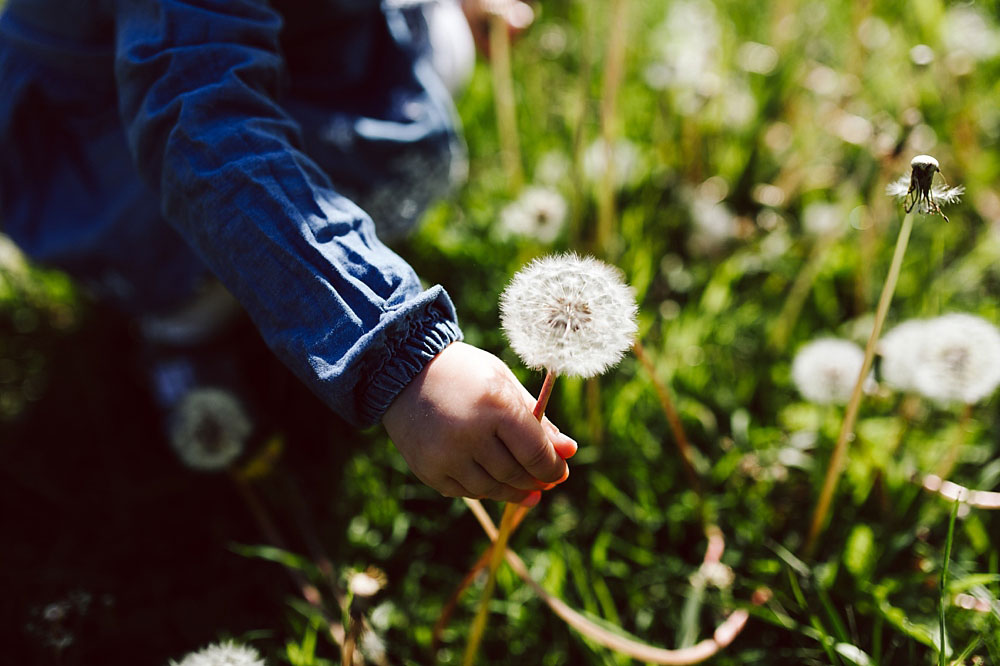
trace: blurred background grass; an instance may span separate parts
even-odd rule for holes
[[[724,0],[628,1],[625,73],[612,130],[634,149],[632,176],[617,192],[615,233],[607,246],[597,243],[597,188],[585,177],[584,154],[601,132],[599,115],[612,3],[552,1],[539,5],[537,23],[518,40],[512,64],[526,180],[558,189],[569,203],[569,223],[553,244],[499,233],[500,212],[517,197],[501,165],[489,70],[482,64],[458,104],[469,147],[470,182],[429,212],[419,232],[397,248],[429,283],[443,283],[457,304],[467,340],[501,355],[534,392],[542,376],[522,370],[498,329],[497,297],[512,273],[534,255],[567,249],[598,253],[621,268],[640,298],[642,342],[674,395],[706,489],[705,513],[727,534],[724,562],[736,573],[732,588],[695,593],[690,582],[705,548],[698,497],[686,486],[673,439],[650,380],[633,357],[596,383],[560,379],[547,414],[581,443],[569,481],[545,496],[512,542],[546,588],[591,614],[659,645],[679,646],[707,636],[726,613],[766,587],[773,600],[753,609],[748,630],[712,664],[935,664],[937,585],[950,506],[912,484],[913,473],[930,470],[954,437],[958,412],[922,403],[907,426],[899,415],[901,396],[885,391],[866,399],[830,526],[812,563],[796,560],[840,422],[840,409],[808,404],[795,392],[788,369],[798,346],[831,334],[864,343],[902,213],[883,190],[920,152],[935,155],[948,182],[968,188],[949,216],[918,218],[887,324],[954,311],[975,313],[996,324],[1000,247],[998,168],[1000,33],[997,3],[892,2],[872,3],[779,2],[758,6]],[[338,661],[337,649],[321,638],[313,656],[286,646],[307,644],[312,612],[288,600],[294,591],[277,565],[236,555],[227,544],[262,542],[226,479],[189,473],[171,458],[126,352],[133,343],[127,323],[92,303],[61,274],[27,265],[11,246],[0,242],[0,439],[3,449],[3,624],[31,663],[161,663],[223,635],[249,640],[278,663]],[[299,553],[313,531],[339,570],[378,565],[390,581],[369,619],[393,663],[430,664],[431,627],[451,591],[487,542],[462,504],[441,498],[413,478],[380,429],[356,434],[330,418],[274,365],[250,331],[242,330],[235,345],[262,385],[283,387],[272,406],[288,428],[284,459],[259,489]],[[509,571],[503,571],[483,652],[483,664],[628,664],[568,630]],[[975,510],[960,517],[952,556],[951,593],[972,592],[992,606],[987,612],[949,608],[949,635],[955,651],[979,640],[971,655],[1000,664],[1000,518]],[[974,488],[995,489],[1000,478],[995,397],[975,406],[954,480]],[[457,663],[477,595],[467,594],[444,637],[439,663]],[[816,272],[793,324],[780,336],[774,331],[792,286],[807,265]],[[289,499],[288,482],[301,486],[305,508]]]

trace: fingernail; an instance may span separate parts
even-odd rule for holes
[[[557,453],[561,458],[566,459],[572,457],[577,452],[578,448],[577,442],[568,436],[562,435],[553,445]]]
[[[523,506],[529,508],[533,507],[538,504],[541,498],[541,491],[532,491],[519,503]]]

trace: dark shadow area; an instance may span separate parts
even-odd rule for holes
[[[225,635],[268,636],[281,627],[294,586],[276,564],[234,554],[230,544],[265,544],[263,536],[226,473],[201,473],[184,468],[167,445],[161,417],[153,405],[137,362],[137,342],[127,322],[113,313],[92,307],[79,331],[61,337],[47,349],[49,376],[45,390],[14,423],[0,423],[0,448],[5,456],[0,475],[0,590],[0,624],[9,664],[164,664]],[[285,445],[281,464],[310,506],[295,508],[313,520],[339,520],[330,515],[343,463],[360,440],[280,365],[245,320],[227,332],[224,347],[237,358],[250,389],[266,408],[258,415],[283,434]],[[272,501],[287,480],[264,479],[260,484],[267,505],[282,510],[288,505]],[[293,549],[302,549],[289,516],[273,516]]]

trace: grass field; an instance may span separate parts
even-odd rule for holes
[[[509,543],[542,587],[612,633],[677,650],[706,640],[733,611],[750,615],[740,634],[708,664],[1000,664],[1000,514],[988,507],[993,495],[928,490],[934,474],[975,491],[998,491],[1000,424],[991,376],[1000,363],[989,325],[1000,323],[1000,106],[1000,26],[996,2],[947,4],[936,0],[884,3],[779,2],[757,6],[725,0],[575,2],[552,0],[513,48],[512,65],[516,130],[498,131],[494,74],[482,62],[458,105],[469,149],[469,182],[430,211],[418,233],[396,248],[428,283],[443,284],[457,305],[467,341],[500,355],[534,393],[543,381],[510,351],[499,324],[497,298],[513,274],[532,258],[573,249],[619,266],[639,301],[639,351],[597,380],[559,379],[546,414],[580,443],[568,481],[544,495]],[[432,652],[433,628],[450,596],[489,542],[463,502],[442,498],[414,478],[380,427],[358,434],[332,418],[275,363],[245,324],[230,339],[285,428],[281,453],[250,483],[188,471],[172,458],[127,353],[134,344],[127,322],[84,298],[62,274],[23,264],[15,250],[0,244],[0,446],[4,452],[0,619],[29,664],[164,663],[215,640],[230,638],[255,646],[272,664],[340,664],[341,651],[327,629],[350,622],[342,596],[351,572],[374,566],[386,573],[387,586],[358,613],[366,617],[368,661],[398,664],[459,664],[484,580],[473,580]],[[888,347],[882,344],[852,427],[843,425],[862,361],[826,351],[815,370],[792,371],[796,355],[808,342],[833,337],[866,348],[904,219],[904,202],[885,193],[921,153],[939,161],[934,183],[965,187],[960,202],[914,216],[882,334],[904,322],[962,312],[982,319],[943,331],[898,363],[918,374],[938,361],[944,369],[910,385],[892,377]],[[568,627],[506,566],[499,573],[479,664],[627,664],[633,661]],[[239,491],[248,486],[276,523],[286,550],[274,550]],[[839,439],[844,456],[828,513],[816,509]],[[298,592],[303,580],[318,586],[323,611]],[[725,545],[718,564],[702,563],[720,533]]]

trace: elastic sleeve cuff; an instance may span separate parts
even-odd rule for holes
[[[462,339],[462,333],[456,321],[455,313],[450,301],[442,288],[440,296],[405,321],[392,335],[386,337],[384,352],[373,362],[364,369],[358,409],[358,415],[362,425],[367,426],[378,422],[396,397],[423,368],[439,353],[451,343]]]

